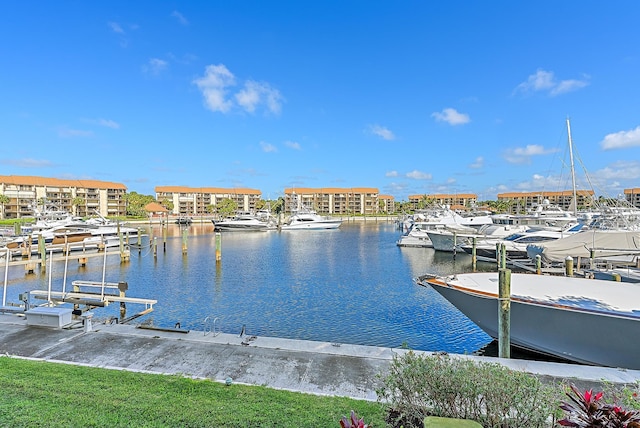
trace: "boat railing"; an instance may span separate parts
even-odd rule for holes
[[[216,317],[212,318],[211,316],[207,316],[204,320],[203,322],[204,328],[203,327],[204,336],[206,336],[211,333],[214,337],[220,334],[219,326],[217,326],[218,320],[219,322],[219,317]]]

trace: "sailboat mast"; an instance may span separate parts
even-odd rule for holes
[[[568,136],[568,140],[570,159],[570,166],[572,182],[573,200],[573,214],[577,216],[577,196],[576,187],[575,172],[573,152],[571,131],[569,118],[567,117],[566,121],[567,125]]]

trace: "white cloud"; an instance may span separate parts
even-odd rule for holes
[[[376,124],[377,125],[370,125],[369,128],[369,132],[382,138],[383,139],[388,141],[395,140],[396,137],[395,137],[394,133],[387,128]]]
[[[204,76],[192,81],[201,91],[205,100],[205,104],[207,108],[215,112],[228,113],[234,106],[238,106],[248,112],[253,113],[259,105],[263,105],[270,113],[279,114],[281,110],[281,105],[283,98],[278,90],[271,87],[268,83],[252,81],[247,81],[242,89],[232,97],[227,97],[227,93],[230,88],[236,85],[236,77],[222,64],[217,65],[210,65],[206,67]]]
[[[143,66],[143,72],[154,75],[158,75],[164,71],[168,66],[168,62],[157,58],[151,58],[148,63]]]
[[[268,153],[271,152],[277,152],[277,148],[273,145],[262,141],[261,140],[260,145],[263,151]]]
[[[456,110],[452,108],[446,108],[441,112],[435,112],[430,115],[440,122],[446,122],[449,124],[454,126],[469,123],[470,119],[468,115],[463,113],[460,113]]]
[[[97,118],[99,119],[82,119],[83,122],[92,124],[113,129],[119,129],[120,125],[116,122],[112,120],[101,118]]]
[[[218,111],[224,113],[228,112],[232,106],[232,102],[225,99],[226,89],[235,84],[235,76],[222,64],[218,65],[210,65],[206,67],[204,76],[193,81],[201,91],[205,99],[205,104],[207,108],[214,112]]]
[[[515,88],[514,93],[522,93],[526,94],[532,92],[547,92],[552,96],[558,95],[577,90],[586,86],[589,84],[589,76],[585,75],[582,80],[572,79],[557,81],[553,72],[538,69],[535,73],[529,76],[526,81],[522,82]]]
[[[634,129],[627,131],[622,131],[615,133],[608,134],[604,138],[600,143],[600,145],[603,150],[607,150],[640,146],[640,125]]]
[[[279,114],[281,110],[281,102],[282,98],[278,90],[274,89],[267,83],[251,81],[246,81],[244,88],[235,95],[236,101],[239,105],[247,111],[253,113],[255,110],[257,105],[264,103],[269,111],[275,114]]]
[[[112,120],[102,119],[97,119],[97,123],[98,125],[114,129],[119,129],[120,125],[116,122]]]
[[[112,31],[119,34],[125,34],[125,33],[122,27],[118,23],[114,22],[108,22],[108,24]]]
[[[287,147],[296,150],[300,150],[301,148],[300,144],[297,142],[289,141],[285,141],[284,144]]]
[[[597,171],[592,175],[600,180],[608,181],[613,180],[638,180],[640,177],[640,162],[636,161],[619,161]]]
[[[29,158],[24,158],[22,159],[6,159],[0,160],[1,164],[9,165],[26,168],[39,168],[52,166],[54,164],[48,160],[41,160]]]
[[[181,25],[185,25],[185,26],[189,25],[189,21],[179,12],[174,10],[171,14],[171,16],[175,17]]]
[[[589,84],[587,80],[578,80],[573,79],[569,80],[564,80],[560,82],[551,90],[550,95],[554,96],[562,94],[580,89],[587,86]]]
[[[81,130],[68,128],[69,127],[61,127],[59,128],[58,129],[58,136],[63,138],[86,137],[90,137],[94,135],[92,131]]]
[[[429,180],[433,177],[432,176],[431,174],[415,170],[406,174],[406,177],[418,180]]]
[[[399,175],[397,171],[393,170],[394,171],[389,171],[385,173],[385,177],[398,177]]]
[[[532,156],[544,155],[554,153],[558,150],[556,149],[546,149],[542,146],[538,145],[527,145],[526,147],[522,147],[510,149],[506,150],[506,151],[503,157],[508,162],[514,164],[519,164],[530,163]]]
[[[484,159],[481,155],[480,157],[477,157],[475,161],[471,164],[469,166],[470,168],[475,169],[479,169],[483,167],[484,165]]]

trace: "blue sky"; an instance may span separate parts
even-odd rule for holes
[[[124,183],[130,191],[153,195],[155,186],[242,187],[261,189],[264,198],[276,198],[290,187],[375,187],[401,201],[414,194],[476,193],[480,200],[491,200],[503,192],[564,190],[571,188],[566,123],[570,117],[579,188],[591,188],[599,195],[617,197],[624,189],[640,186],[640,1],[456,1],[438,2],[416,1],[191,1],[62,1],[4,1],[0,28],[0,175],[32,175],[72,179],[94,179]]]

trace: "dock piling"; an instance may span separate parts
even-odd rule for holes
[[[216,247],[215,254],[216,262],[220,262],[221,260],[221,242],[222,238],[220,232],[216,232],[215,235],[215,243]]]
[[[565,260],[565,272],[566,276],[571,277],[574,275],[574,262],[572,257],[571,256],[567,256]]]
[[[472,239],[472,267],[474,272],[476,271],[477,263],[477,237],[474,236]]]
[[[152,246],[153,244],[153,253],[154,259],[157,259],[157,238],[155,237],[153,237]]]
[[[498,319],[499,358],[510,358],[510,309],[511,271],[505,268],[499,269],[499,321]]]
[[[188,249],[188,231],[186,227],[183,231],[182,242],[182,253],[183,255],[187,255]]]

